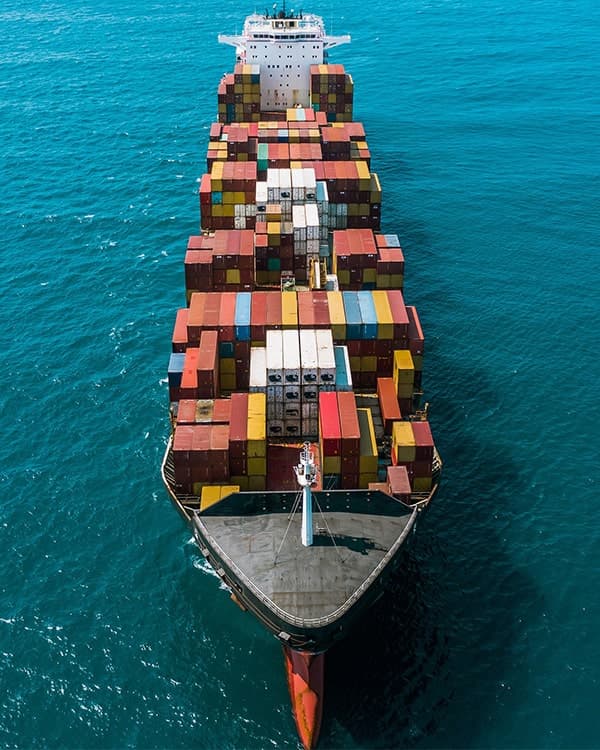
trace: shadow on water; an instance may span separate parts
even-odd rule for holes
[[[457,404],[448,397],[436,397],[435,413],[440,425],[451,425],[439,431],[443,441],[439,446],[445,462],[442,486],[430,510],[424,515],[401,564],[385,594],[348,637],[328,653],[326,667],[326,703],[322,747],[400,748],[405,747],[478,747],[485,743],[486,726],[501,700],[502,680],[510,671],[516,647],[524,632],[518,614],[526,601],[535,609],[542,597],[525,570],[517,568],[508,555],[502,530],[509,536],[512,520],[518,513],[513,488],[527,483],[507,446],[487,444],[476,428],[489,404],[496,403],[491,385],[478,377],[478,399],[469,405],[475,426],[452,419]],[[473,382],[473,370],[461,372],[454,361],[439,366],[465,382]],[[489,454],[494,459],[488,464],[482,459]]]

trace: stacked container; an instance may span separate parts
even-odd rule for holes
[[[234,74],[228,74],[224,76],[218,88],[218,104],[219,122],[223,123],[238,122],[257,122],[260,118],[260,66],[238,63],[234,69]]]
[[[325,113],[329,122],[352,121],[353,87],[353,82],[351,76],[345,73],[343,65],[326,65],[322,64],[310,66],[311,88],[311,103],[314,110]]]

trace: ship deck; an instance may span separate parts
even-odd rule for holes
[[[253,496],[256,508],[243,512],[242,504],[249,502],[246,494],[232,496],[213,509],[197,515],[195,521],[208,545],[214,549],[221,560],[245,586],[286,621],[301,626],[322,625],[334,620],[357,600],[394,556],[414,523],[416,512],[378,492],[357,491],[314,494],[315,501],[322,510],[314,509],[314,541],[312,547],[304,547],[301,542],[301,512],[289,513],[297,493],[257,493]]]

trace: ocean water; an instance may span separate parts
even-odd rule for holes
[[[489,0],[383,0],[368,13],[362,4],[317,1],[309,9],[324,15],[331,33],[351,33],[354,42],[331,53],[355,78],[355,117],[363,121],[384,191],[383,226],[401,237],[407,263],[405,300],[418,306],[426,334],[426,396],[445,468],[443,486],[386,598],[346,641],[328,656],[323,748],[595,748],[600,746],[600,500],[597,481],[599,399],[600,7],[596,2]],[[183,304],[182,261],[187,239],[198,227],[197,188],[220,75],[233,68],[233,49],[216,44],[217,32],[237,33],[252,6],[182,0],[19,1],[0,5],[1,364],[0,529],[0,745],[21,748],[298,748],[278,645],[251,617],[239,611],[203,564],[163,489],[158,470],[168,430],[166,372],[174,311]]]

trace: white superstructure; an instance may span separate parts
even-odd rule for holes
[[[323,64],[325,57],[325,51],[333,47],[350,41],[350,36],[330,36],[326,34],[322,18],[312,14],[287,14],[285,10],[269,15],[254,14],[246,18],[242,35],[238,36],[218,35],[219,42],[235,46],[239,61],[260,66],[261,98],[261,111],[282,110],[295,106],[310,107],[310,65]]]

